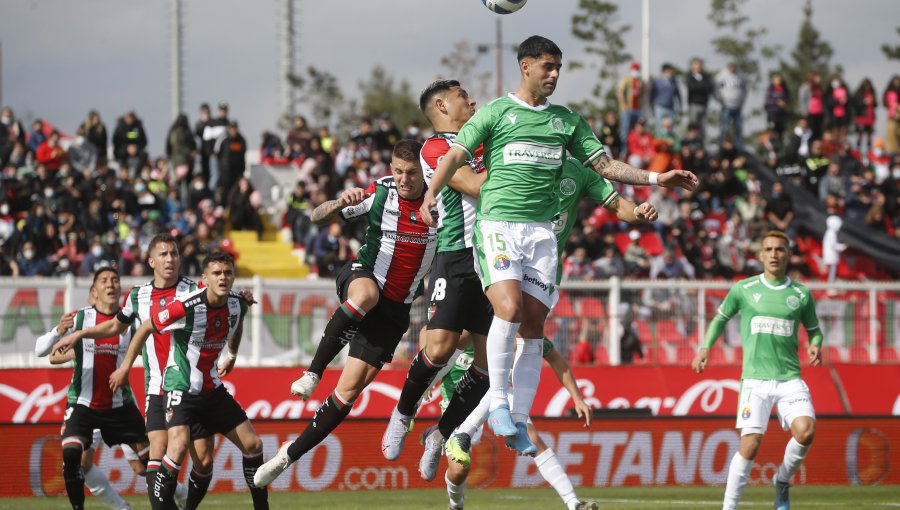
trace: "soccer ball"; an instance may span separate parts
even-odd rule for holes
[[[482,3],[489,9],[498,14],[509,14],[517,11],[523,7],[526,4],[527,0],[482,0]]]

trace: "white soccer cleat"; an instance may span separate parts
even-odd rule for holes
[[[445,440],[438,429],[437,424],[425,430],[422,435],[420,440],[425,449],[419,463],[419,472],[423,479],[430,482],[436,477],[437,472],[443,452],[443,448]]]
[[[174,497],[174,501],[176,506],[179,510],[184,510],[187,506],[187,501],[188,493],[187,488],[183,485],[179,483],[176,486]]]
[[[287,451],[291,443],[285,442],[274,457],[259,467],[254,475],[253,482],[257,488],[265,487],[271,483],[287,469],[292,462],[288,456]]]
[[[384,457],[388,460],[392,461],[397,459],[401,454],[407,437],[412,428],[413,421],[413,417],[403,415],[395,408],[392,413],[389,423],[382,438],[381,446]]]
[[[300,397],[304,400],[308,400],[320,382],[320,378],[317,374],[307,371],[300,378],[291,384],[291,393],[296,396]]]

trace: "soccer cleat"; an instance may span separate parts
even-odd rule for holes
[[[309,399],[316,388],[320,381],[320,377],[314,373],[306,371],[300,378],[291,384],[291,393],[296,396],[298,396],[305,400]]]
[[[258,488],[263,488],[271,483],[286,470],[292,462],[287,453],[290,442],[285,442],[274,457],[259,467],[254,475],[253,480],[254,485]]]
[[[174,501],[176,506],[179,510],[184,510],[187,506],[187,499],[188,493],[187,488],[183,485],[179,483],[176,486],[174,497]]]
[[[436,476],[437,472],[443,452],[445,440],[436,425],[425,430],[420,438],[420,442],[425,448],[419,463],[419,471],[422,478],[430,483]]]
[[[118,510],[133,510],[131,505],[129,503],[125,502]],[[184,507],[179,507],[179,509],[180,509]],[[177,501],[176,504],[177,506]]]
[[[517,430],[510,413],[509,407],[506,405],[501,405],[500,407],[490,412],[488,422],[495,435],[502,437],[512,437],[517,435]]]
[[[389,423],[383,435],[381,446],[384,457],[388,460],[394,461],[401,455],[407,436],[412,429],[413,421],[413,417],[403,415],[395,408],[391,415]]]
[[[448,510],[464,510],[464,507],[451,504],[448,506]]]
[[[789,495],[789,490],[790,486],[789,483],[779,481],[776,476],[773,480],[773,484],[775,488],[775,493],[774,506],[775,510],[789,510],[790,506]]]
[[[589,500],[585,501],[578,501],[575,507],[576,510],[599,510],[599,506],[597,502]]]
[[[445,449],[447,457],[451,460],[463,466],[468,467],[471,462],[471,439],[469,435],[465,433],[460,433],[451,437],[445,444]]]
[[[507,448],[516,450],[519,455],[524,456],[535,456],[537,452],[537,448],[531,441],[528,436],[526,423],[516,423],[517,434],[512,437],[505,437],[505,443]]]

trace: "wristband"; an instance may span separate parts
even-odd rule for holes
[[[654,186],[658,186],[658,180],[659,174],[655,172],[649,172],[649,176],[648,177],[649,181],[649,185]]]
[[[229,351],[226,351],[226,357],[230,360],[228,361],[232,361],[236,360],[237,356],[237,354]]]

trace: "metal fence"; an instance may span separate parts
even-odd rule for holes
[[[547,322],[545,333],[574,364],[688,364],[704,335],[707,325],[733,282],[652,280],[614,280],[563,283],[559,302]],[[333,280],[256,279],[238,279],[234,288],[252,290],[259,303],[250,309],[239,359],[240,365],[261,366],[305,365],[309,362],[331,313],[338,305]],[[810,282],[824,335],[826,362],[898,362],[898,341],[900,337],[900,283]],[[0,282],[0,368],[47,366],[47,361],[35,358],[33,351],[35,339],[56,325],[63,313],[86,305],[90,279],[20,279],[4,278]],[[427,315],[422,298],[413,303],[410,328],[395,353],[395,364],[406,364],[415,353],[418,335]],[[741,351],[737,317],[733,319],[711,355],[713,363],[740,363]],[[123,289],[143,281],[125,279]],[[801,327],[801,345],[805,345],[807,335]]]

